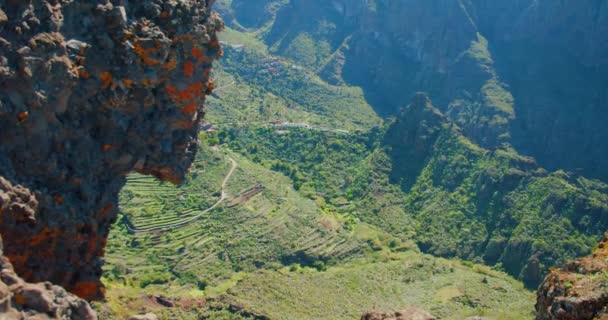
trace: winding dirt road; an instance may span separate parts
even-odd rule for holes
[[[219,200],[210,207],[206,209],[197,215],[182,221],[170,224],[164,225],[148,228],[143,229],[139,229],[133,226],[130,222],[126,223],[129,232],[136,233],[142,233],[158,231],[175,228],[187,225],[192,222],[201,218],[205,214],[215,209],[228,198],[228,196],[225,190],[226,189],[226,185],[231,177],[238,166],[238,164],[231,156],[227,156],[231,163],[231,167],[224,179],[221,186],[221,195]]]

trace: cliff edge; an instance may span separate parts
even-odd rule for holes
[[[537,320],[608,320],[608,232],[597,248],[591,256],[573,260],[560,269],[553,269],[541,285],[538,291],[538,298],[536,306]]]
[[[197,144],[199,121],[203,118],[203,98],[215,88],[210,76],[212,62],[223,53],[216,35],[224,23],[210,8],[214,0],[137,1],[133,0],[64,1],[46,0],[0,0],[0,233],[4,241],[4,252],[19,275],[29,282],[50,281],[87,300],[100,299],[104,294],[100,280],[102,260],[109,229],[116,218],[118,193],[130,171],[153,175],[164,181],[180,184],[194,157]]]

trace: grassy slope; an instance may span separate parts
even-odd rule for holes
[[[344,86],[334,86],[328,84],[306,69],[282,58],[269,55],[266,46],[256,39],[254,34],[239,32],[228,29],[222,40],[229,44],[225,46],[225,55],[215,70],[219,90],[207,102],[208,120],[213,123],[234,122],[266,122],[270,120],[286,120],[294,122],[306,122],[314,125],[346,129],[367,129],[380,124],[381,120],[366,101],[360,88]],[[230,45],[243,45],[243,50]]]
[[[165,319],[195,319],[198,313],[217,319],[233,319],[235,315],[204,309],[190,312],[165,309],[149,303],[144,296],[161,294],[179,299],[215,298],[222,304],[233,302],[274,318],[308,318],[305,310],[315,304],[315,315],[321,318],[333,318],[337,308],[345,308],[340,318],[347,319],[364,309],[380,306],[402,307],[420,302],[429,307],[434,304],[431,295],[462,290],[464,296],[445,298],[445,310],[455,314],[482,314],[491,309],[512,314],[511,319],[525,319],[519,311],[513,313],[507,305],[497,306],[492,299],[511,301],[520,307],[515,310],[531,310],[530,293],[508,277],[492,273],[490,284],[497,283],[504,289],[492,289],[492,294],[471,306],[467,299],[474,299],[481,295],[470,293],[485,289],[479,285],[487,270],[458,267],[459,264],[421,255],[416,248],[381,230],[362,222],[353,221],[303,196],[294,189],[290,179],[235,153],[229,153],[240,165],[228,184],[228,193],[234,195],[256,183],[263,183],[268,189],[236,207],[218,209],[189,226],[156,235],[131,235],[119,221],[112,233],[108,247],[105,281],[108,286],[108,303],[103,313],[109,318],[123,318],[142,308],[155,311]],[[179,187],[160,185],[152,179],[132,175],[121,198],[121,209],[136,226],[155,226],[186,217],[171,207],[172,202],[177,209],[184,201],[162,202],[184,194],[206,195],[201,202],[190,201],[198,211],[213,202],[229,165],[223,149],[204,147],[186,185]],[[292,300],[298,290],[310,295],[309,300]],[[381,289],[388,280],[394,280],[391,289]],[[409,282],[400,282],[406,273],[414,278]],[[280,292],[281,299],[276,300],[272,292]],[[338,291],[345,296],[331,300]],[[375,288],[370,295],[364,294],[369,288]],[[402,299],[406,291],[412,299]],[[456,266],[454,273],[448,269],[450,265]],[[167,213],[150,215],[155,210]],[[286,308],[296,302],[295,310]],[[344,302],[354,300],[352,305]]]
[[[469,267],[459,263],[410,252],[393,256],[394,261],[367,263],[358,261],[331,268],[325,272],[306,271],[298,272],[273,272],[261,271],[239,283],[230,292],[230,297],[275,319],[356,319],[365,311],[376,308],[382,310],[398,310],[410,305],[422,307],[443,319],[463,319],[470,316],[482,315],[497,319],[532,319],[532,310],[530,306],[533,296],[512,279],[479,266]]]

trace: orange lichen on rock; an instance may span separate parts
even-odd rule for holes
[[[112,76],[109,72],[106,71],[101,73],[100,78],[103,82],[102,83],[102,88],[104,89],[108,89],[111,85],[113,81],[113,77]]]
[[[202,51],[201,49],[197,47],[193,47],[191,51],[192,56],[198,59],[201,59],[203,56]]]
[[[211,95],[213,91],[216,87],[215,83],[213,79],[209,78],[206,84],[206,89],[205,94],[207,95]]]
[[[52,241],[58,238],[56,237],[60,234],[60,230],[56,228],[45,227],[40,234],[33,235],[28,239],[28,243],[33,247],[45,242]]]
[[[90,300],[102,299],[101,280],[105,241],[118,214],[117,200],[126,175],[134,169],[146,174],[152,173],[173,183],[180,183],[193,161],[199,135],[198,126],[202,119],[205,87],[208,77],[204,77],[217,51],[209,48],[208,41],[217,38],[216,31],[223,21],[210,9],[212,1],[183,1],[148,1],[119,1],[69,1],[11,1],[8,26],[1,31],[5,46],[0,54],[15,64],[3,81],[10,99],[6,108],[0,107],[0,131],[3,137],[0,160],[0,178],[16,186],[0,181],[0,189],[10,188],[9,198],[0,191],[0,234],[4,241],[5,256],[12,261],[15,272],[29,282],[49,281]],[[41,318],[91,320],[74,305],[61,305],[54,300]],[[26,317],[31,315],[8,298],[8,302]],[[48,148],[36,148],[31,145],[44,145]],[[35,40],[34,46],[29,46],[31,38]]]
[[[98,247],[100,243],[101,237],[95,233],[92,234],[94,235],[89,235],[87,238],[87,248],[85,258],[88,259],[92,259],[98,251],[97,250]]]
[[[195,103],[193,103],[191,104],[186,106],[182,108],[181,107],[181,112],[185,114],[191,114],[196,112],[197,111],[197,107]]]
[[[26,304],[26,298],[23,294],[17,293],[19,294],[15,294],[14,299],[17,304],[22,305]]]
[[[78,74],[81,79],[86,79],[90,78],[90,74],[84,67],[80,67],[79,69],[78,67]]]
[[[18,121],[20,122],[24,122],[29,116],[29,112],[25,111],[21,112],[17,115],[17,117]]]
[[[180,40],[186,40],[191,41],[193,40],[193,36],[190,34],[183,34],[180,38]]]
[[[173,101],[178,102],[187,102],[199,98],[202,94],[203,85],[201,82],[197,82],[182,90],[178,90],[175,86],[169,85],[166,88],[167,94]]]
[[[147,65],[152,66],[160,64],[161,63],[157,60],[150,58],[149,55],[155,53],[159,49],[155,48],[151,48],[145,49],[135,38],[134,42],[135,52],[138,56],[143,62],[143,63]]]
[[[192,76],[194,72],[194,65],[193,63],[189,61],[185,61],[183,65],[183,72],[186,77],[192,77]]]
[[[141,83],[144,88],[147,88],[151,86],[151,81],[149,79],[145,78],[144,78]]]
[[[106,290],[97,283],[93,282],[78,282],[71,290],[71,292],[80,297],[86,300],[91,301],[95,300],[100,298],[100,294],[104,295],[103,294]]]
[[[169,54],[169,56],[166,62],[163,66],[163,70],[168,71],[174,70],[177,66],[177,56],[175,51],[173,49]]]
[[[150,172],[151,174],[160,179],[177,185],[182,183],[183,182],[183,178],[179,175],[177,174],[173,168],[167,167],[163,167],[161,168],[155,169]]]

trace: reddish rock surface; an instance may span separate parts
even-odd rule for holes
[[[11,264],[6,257],[2,257],[2,243],[0,239],[0,319],[12,320],[13,319],[37,319],[92,320],[96,319],[96,315],[87,302],[73,295],[66,292],[63,288],[53,285],[48,282],[35,284],[27,283],[16,275]]]
[[[199,123],[203,116],[204,96],[212,91],[211,63],[222,54],[216,34],[224,24],[210,8],[213,0],[136,0],[59,1],[51,0],[0,0],[0,178],[0,234],[4,240],[4,253],[11,261],[17,274],[29,282],[51,281],[88,300],[100,299],[103,295],[103,288],[99,280],[106,241],[110,226],[116,220],[117,196],[127,174],[133,170],[175,183],[181,182],[195,155]],[[47,308],[42,304],[34,307]]]
[[[591,256],[571,261],[561,269],[553,269],[539,288],[536,307],[537,315],[537,320],[601,320],[608,319],[608,232],[598,247]]]

